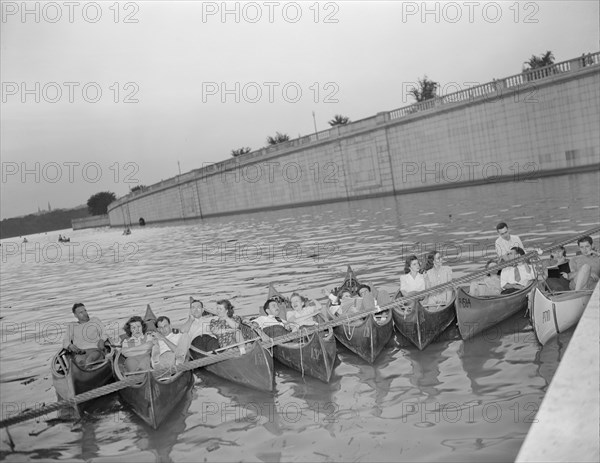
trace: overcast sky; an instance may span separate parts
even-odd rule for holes
[[[278,131],[294,137],[314,133],[313,110],[318,130],[328,129],[327,121],[339,113],[356,120],[412,103],[406,94],[408,85],[425,75],[441,84],[442,94],[519,73],[529,56],[551,50],[558,62],[599,50],[599,5],[598,1],[549,1],[527,2],[430,2],[424,10],[422,2],[230,2],[203,2],[108,2],[28,2],[26,12],[22,2],[2,2],[1,51],[2,108],[1,113],[1,218],[13,217],[48,208],[64,208],[84,204],[93,193],[109,190],[121,196],[138,183],[148,185],[178,174],[178,160],[183,172],[229,158],[232,149],[247,146],[257,149],[265,145],[266,137]]]

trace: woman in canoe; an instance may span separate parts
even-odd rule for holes
[[[244,340],[241,329],[241,318],[234,314],[234,308],[229,300],[219,300],[217,303],[217,312],[218,318],[210,320],[210,329],[213,335],[217,337],[220,347],[225,347],[236,344],[241,344]],[[239,345],[240,353],[244,354],[245,350],[244,345]]]
[[[141,316],[133,316],[127,322],[123,328],[128,337],[123,339],[121,353],[125,358],[125,367],[127,371],[132,372],[142,370],[147,370],[151,368],[151,352],[153,347],[157,342],[151,333],[146,333],[147,326]]]
[[[321,304],[315,300],[309,300],[297,293],[293,293],[290,298],[292,309],[287,315],[288,322],[303,326],[309,326],[318,324],[313,317],[321,313]]]
[[[405,274],[400,276],[400,290],[403,296],[408,296],[415,293],[423,291],[426,289],[426,284],[424,276],[420,273],[420,263],[418,259],[415,255],[410,255],[406,261],[404,270]]]
[[[437,251],[434,251],[427,254],[424,272],[425,286],[428,289],[448,282],[452,280],[452,268],[443,265],[443,261],[441,253]],[[452,297],[452,290],[447,290],[429,296],[423,301],[423,305],[445,305],[449,303]]]

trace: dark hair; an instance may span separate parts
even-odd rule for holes
[[[72,312],[75,313],[76,309],[80,307],[85,307],[83,303],[75,303],[72,308]]]
[[[131,328],[131,324],[136,322],[140,322],[142,327],[142,333],[145,334],[147,330],[147,326],[144,320],[139,316],[132,316],[126,323],[124,326],[124,330],[128,337],[132,336]]]
[[[215,303],[218,305],[221,305],[225,307],[227,314],[228,318],[232,318],[234,313],[234,308],[232,304],[229,300],[223,299],[224,300],[219,300]]]
[[[434,266],[434,261],[436,253],[441,255],[439,251],[431,251],[431,252],[427,254],[425,263],[424,267],[424,271],[431,270]]]
[[[513,250],[517,252],[517,254],[522,255],[520,256],[525,255],[525,251],[521,248],[517,246],[513,247],[510,249]]]
[[[267,313],[267,309],[268,309],[271,302],[275,302],[278,303],[277,299],[274,297],[272,297],[268,299],[267,300],[263,306],[263,310],[266,315]]]
[[[365,288],[370,292],[371,292],[371,288],[368,285],[362,284],[357,288],[357,294],[360,294],[360,290],[364,288]]]
[[[405,274],[411,273],[410,272],[410,266],[412,262],[412,261],[417,260],[418,262],[418,259],[416,255],[411,255],[406,259],[405,263],[405,267],[404,270]]]
[[[591,237],[589,236],[584,236],[577,241],[577,245],[579,246],[581,242],[588,242],[590,245],[591,246],[593,245],[593,241]]]
[[[504,228],[508,228],[508,226],[505,222],[501,222],[496,225],[496,230],[498,231]]]
[[[560,246],[556,248],[556,249],[560,250],[560,254],[558,254],[563,256],[561,257],[566,257],[566,250],[564,246]],[[553,256],[556,257],[558,256]]]
[[[158,326],[158,323],[164,320],[166,320],[169,325],[171,324],[171,323],[170,319],[166,316],[159,316],[156,320],[156,326]]]
[[[351,296],[353,295],[352,290],[346,287],[342,287],[337,293],[337,297],[340,299],[341,299],[344,292],[348,292],[350,295]]]

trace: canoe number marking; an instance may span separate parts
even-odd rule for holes
[[[467,298],[458,298],[459,304],[464,307],[471,307],[471,300]]]
[[[543,323],[550,322],[550,310],[544,310],[542,314],[542,321]]]

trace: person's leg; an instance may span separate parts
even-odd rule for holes
[[[591,267],[587,264],[583,264],[577,271],[575,276],[573,280],[575,281],[575,285],[574,289],[577,290],[585,289],[591,272]]]

